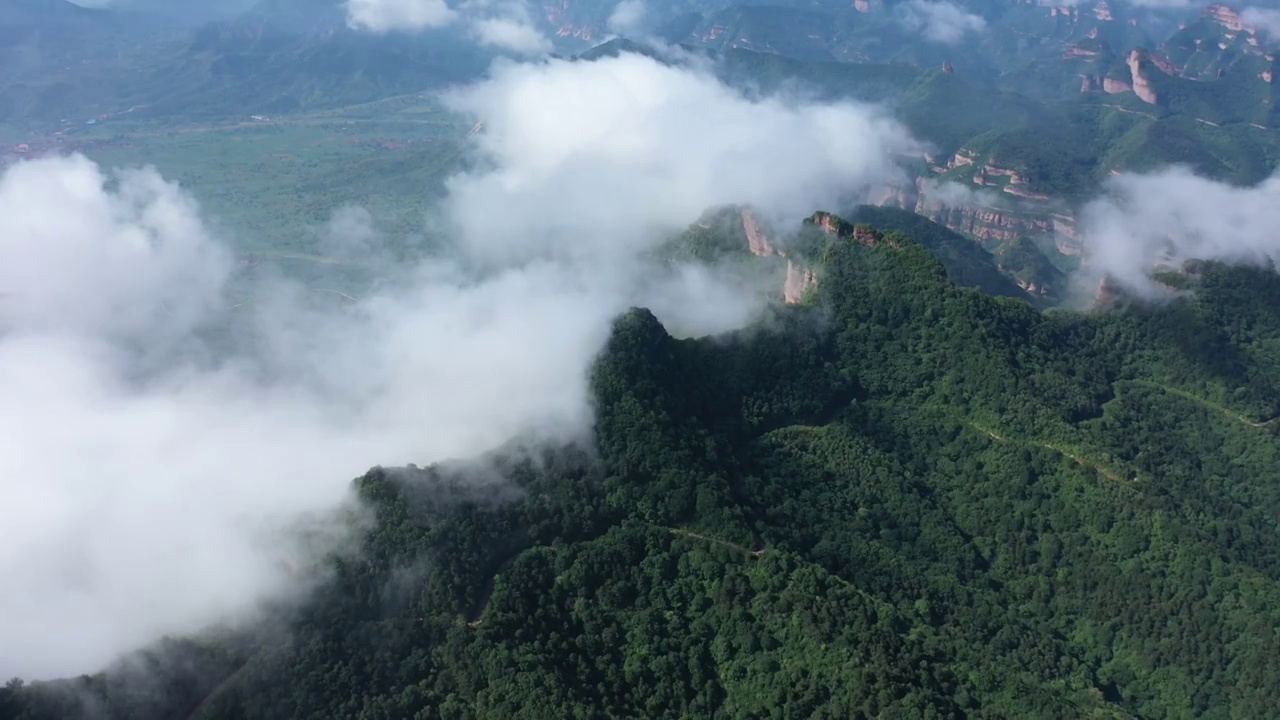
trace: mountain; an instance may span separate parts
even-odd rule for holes
[[[188,26],[201,24],[227,18],[250,9],[257,0],[109,0],[109,2],[95,3],[114,10],[161,17]],[[84,5],[95,5],[86,1]]]
[[[11,31],[17,39],[0,49],[17,60],[0,66],[0,85],[7,89],[0,105],[0,121],[46,122],[65,117],[92,118],[131,112],[137,117],[199,119],[335,107],[436,88],[479,76],[493,57],[456,29],[435,30],[413,35],[378,36],[349,29],[342,0],[262,0],[243,13],[188,29],[153,15],[117,10],[88,10],[61,0],[4,0],[22,3],[24,22]]]
[[[0,120],[38,116],[50,119],[67,115],[92,117],[108,107],[123,109],[130,107],[122,97],[110,97],[122,75],[130,74],[156,56],[165,42],[173,37],[176,29],[163,20],[147,16],[102,9],[84,8],[63,0],[0,0],[0,13],[5,19],[0,25]]]
[[[148,114],[213,116],[288,112],[366,102],[387,96],[431,89],[477,77],[486,69],[492,56],[452,29],[428,31],[417,35],[372,35],[347,28],[344,5],[328,0],[264,0],[240,16],[200,27],[168,61],[155,67],[139,85],[151,97]]]
[[[1048,100],[988,86],[962,66],[926,68],[903,63],[856,63],[804,60],[743,48],[723,50],[680,46],[705,58],[723,81],[748,93],[770,93],[800,87],[813,96],[830,100],[853,99],[885,105],[919,138],[930,145],[927,156],[906,168],[916,176],[910,184],[886,188],[875,201],[884,205],[910,210],[983,243],[992,252],[1004,243],[1016,244],[1009,267],[1029,268],[1018,274],[1018,282],[1038,288],[1064,288],[1060,267],[1074,264],[1082,249],[1075,224],[1078,205],[1095,196],[1105,181],[1116,173],[1149,171],[1169,164],[1187,164],[1199,173],[1241,184],[1259,183],[1274,171],[1280,152],[1280,129],[1257,128],[1244,124],[1220,124],[1165,110],[1132,110],[1145,104],[1127,87],[1128,103],[1110,93],[1082,94],[1077,84],[1070,100]],[[584,59],[637,51],[667,62],[683,62],[680,58],[631,41],[614,39],[582,54]]]
[[[954,286],[944,265],[909,236],[817,213],[799,230],[787,257],[814,278],[806,299],[779,307],[758,327],[715,338],[675,340],[648,310],[619,316],[590,381],[597,408],[596,447],[518,451],[430,468],[376,468],[354,484],[378,522],[366,533],[358,561],[334,559],[332,578],[304,605],[254,629],[170,641],[103,675],[48,683],[12,683],[0,693],[0,718],[76,718],[87,708],[110,717],[810,717],[1268,717],[1280,682],[1280,539],[1273,530],[1280,508],[1275,415],[1280,412],[1280,377],[1264,370],[1280,360],[1280,311],[1256,300],[1280,292],[1274,271],[1202,265],[1180,276],[1190,292],[1162,307],[1123,304],[1103,314],[1038,313],[1024,302]]]

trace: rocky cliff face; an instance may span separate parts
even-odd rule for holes
[[[890,247],[898,247],[892,240],[886,241],[884,236],[873,228],[863,225],[856,225],[830,213],[821,211],[815,213],[804,221],[804,225],[815,227],[830,235],[853,240],[867,247],[872,247],[885,243]]]
[[[1116,78],[1107,77],[1102,79],[1102,88],[1105,93],[1110,94],[1115,94],[1126,93],[1132,89],[1132,85],[1127,81]]]
[[[1131,73],[1132,88],[1136,96],[1143,101],[1153,105],[1157,103],[1157,94],[1144,73],[1143,67],[1144,53],[1136,49],[1130,52],[1126,61]]]
[[[1205,17],[1210,19],[1229,30],[1237,32],[1246,31],[1252,34],[1256,32],[1254,28],[1243,23],[1239,14],[1229,6],[1221,4],[1214,4],[1207,7],[1204,12]]]
[[[775,254],[775,250],[764,232],[760,227],[750,210],[743,207],[740,211],[742,227],[748,241],[749,251],[754,255],[763,257]]]
[[[1118,300],[1120,296],[1120,289],[1116,282],[1108,275],[1104,275],[1095,293],[1091,308],[1092,311],[1103,311],[1111,308]]]
[[[983,242],[999,243],[1017,239],[1048,235],[1053,238],[1057,249],[1062,254],[1075,256],[1080,254],[1081,248],[1077,235],[1075,216],[1071,213],[1053,208],[1039,195],[1018,204],[1016,210],[984,203],[982,195],[973,196],[963,201],[948,197],[940,197],[932,182],[920,177],[912,186],[888,188],[882,193],[877,204],[910,210],[956,232]]]
[[[788,304],[797,304],[804,301],[805,295],[817,284],[816,276],[812,269],[799,267],[791,260],[787,260],[786,275],[784,287],[784,302]]]

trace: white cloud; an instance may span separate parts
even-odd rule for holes
[[[456,19],[457,13],[446,4],[445,0],[347,0],[348,22],[354,28],[379,33],[398,31],[415,31],[447,25]]]
[[[742,202],[794,221],[818,207],[835,207],[851,193],[900,175],[893,154],[913,152],[917,147],[902,126],[881,111],[852,103],[820,105],[772,97],[753,102],[724,86],[708,73],[665,65],[648,57],[626,54],[589,63],[555,59],[538,65],[506,64],[495,68],[490,79],[446,96],[452,109],[482,117],[486,129],[476,137],[481,155],[495,170],[463,175],[449,182],[453,217],[471,254],[489,260],[557,252],[575,254],[636,247],[658,232],[692,223],[708,206]],[[493,213],[490,198],[503,197],[502,213]],[[517,232],[521,242],[514,248],[509,233]],[[562,242],[565,236],[583,239],[571,245]],[[512,228],[512,217],[522,218],[521,224]]]
[[[35,160],[10,167],[0,181],[0,394],[0,577],[0,676],[44,677],[94,671],[122,651],[246,612],[262,599],[282,597],[295,582],[280,558],[307,556],[283,531],[301,518],[326,514],[348,500],[350,479],[374,464],[426,463],[477,454],[524,433],[561,441],[588,434],[591,421],[586,375],[617,313],[632,305],[651,306],[672,327],[691,334],[730,330],[757,312],[755,298],[712,269],[659,267],[641,259],[671,230],[695,221],[708,206],[740,201],[791,219],[881,184],[896,173],[891,154],[915,148],[903,128],[879,112],[858,105],[744,99],[699,70],[669,68],[647,58],[625,56],[592,63],[559,61],[496,67],[491,78],[450,95],[451,105],[484,121],[475,149],[489,169],[453,177],[441,209],[456,231],[457,247],[357,302],[332,303],[283,280],[263,284],[241,307],[227,300],[232,253],[208,231],[193,200],[150,170],[108,177],[82,157]],[[329,241],[381,242],[365,213],[347,208],[325,230]]]
[[[995,191],[984,189],[978,189],[958,181],[942,180],[931,178],[926,178],[919,183],[919,190],[929,203],[947,207],[967,207],[971,206],[988,207],[1000,204],[1003,199],[999,197]]]
[[[1255,27],[1261,33],[1274,37],[1280,37],[1280,10],[1270,8],[1254,7],[1247,7],[1241,13],[1241,19],[1244,24]]]
[[[527,4],[521,0],[469,0],[463,7],[464,12],[471,16],[469,23],[472,36],[480,44],[523,56],[535,56],[551,52],[554,48],[550,40],[537,29]]]
[[[1152,296],[1156,289],[1148,274],[1159,264],[1177,268],[1187,259],[1217,260],[1230,263],[1261,263],[1280,260],[1280,178],[1272,178],[1254,187],[1238,187],[1196,176],[1186,168],[1172,168],[1146,175],[1127,174],[1112,178],[1102,196],[1087,205],[1081,215],[1081,228],[1085,238],[1087,262],[1095,280],[1104,272],[1132,291]]]
[[[497,17],[477,20],[472,24],[477,40],[483,45],[490,46],[524,55],[536,55],[550,52],[553,48],[550,41],[529,23],[513,17]]]
[[[968,12],[955,3],[944,0],[909,0],[897,7],[896,11],[900,22],[908,29],[921,32],[926,39],[933,42],[950,45],[958,43],[968,34],[982,32],[987,27],[983,17]]]
[[[1205,4],[1197,0],[1124,0],[1129,4],[1139,7],[1154,9],[1184,9],[1194,7],[1201,7]]]
[[[634,33],[640,29],[647,13],[647,8],[644,0],[622,0],[616,6],[607,21],[607,28],[612,32],[621,34]]]

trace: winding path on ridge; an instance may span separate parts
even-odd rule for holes
[[[1090,460],[1068,449],[1056,444],[1038,440],[1013,438],[1002,435],[971,420],[965,420],[964,423],[970,427],[981,432],[997,442],[1018,444],[1042,448],[1063,456],[1075,462],[1080,465],[1091,469],[1104,478],[1119,483],[1126,482],[1125,478],[1113,470],[1099,463]]]
[[[1280,421],[1280,415],[1261,421],[1254,421],[1241,414],[1226,407],[1184,390],[1150,381],[1140,380],[1132,380],[1131,383],[1155,389],[1175,395],[1227,416],[1236,421],[1249,427],[1259,429],[1268,427]]]

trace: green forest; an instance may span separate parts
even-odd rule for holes
[[[49,682],[12,681],[0,693],[0,718],[761,718],[1273,718],[1280,707],[1280,422],[1280,304],[1280,278],[1273,269],[1198,264],[1169,279],[1182,293],[1162,306],[1125,302],[1106,312],[1039,311],[1024,301],[958,285],[913,233],[837,223],[833,234],[808,225],[801,238],[818,283],[804,304],[775,307],[755,326],[720,338],[674,339],[651,312],[637,308],[619,317],[590,377],[597,421],[592,445],[533,449],[519,444],[489,457],[425,468],[374,468],[354,484],[375,518],[357,553],[331,558],[332,576],[308,601],[257,629],[170,639],[99,675]]]

